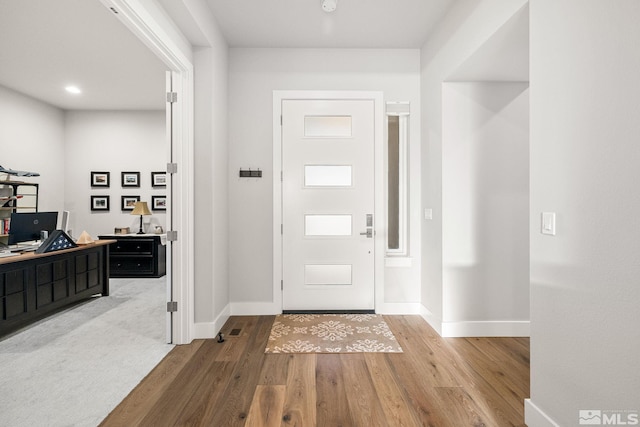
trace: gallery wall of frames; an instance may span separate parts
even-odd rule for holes
[[[154,233],[159,227],[166,230],[166,214],[168,189],[166,169],[167,159],[165,116],[163,111],[80,111],[66,113],[66,151],[68,160],[78,167],[67,168],[65,179],[65,208],[71,212],[71,225],[74,235],[86,230],[92,236],[114,233],[115,228],[138,230],[140,217],[132,214],[136,201],[146,202],[151,214],[143,217],[145,232]]]
[[[90,171],[90,182],[91,188],[97,193],[90,196],[90,207],[91,211],[109,211],[114,208],[111,195],[115,192],[111,190],[112,185],[111,176],[111,172],[99,171]],[[114,185],[115,188],[120,188],[120,193],[119,202],[120,210],[124,212],[133,210],[136,202],[141,200],[140,192],[141,184],[141,173],[138,171],[124,171],[120,173],[120,181],[118,185]],[[150,172],[150,186],[153,191],[166,189],[167,177],[166,172],[158,171]],[[151,210],[156,211],[166,211],[166,195],[163,193],[154,193],[148,203]]]

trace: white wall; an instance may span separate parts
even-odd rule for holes
[[[526,4],[526,0],[482,0],[471,2],[459,2],[455,4],[421,50],[421,78],[420,85],[422,105],[421,134],[423,148],[421,161],[422,165],[422,207],[433,209],[433,219],[425,221],[422,228],[422,272],[421,303],[424,308],[423,314],[438,331],[442,331],[442,322],[444,317],[443,298],[443,180],[443,156],[442,127],[443,119],[442,102],[442,84],[470,58],[507,22]]]
[[[578,425],[579,410],[640,410],[640,327],[640,223],[637,216],[640,211],[640,155],[638,110],[640,65],[637,42],[640,38],[640,3],[635,0],[604,2],[597,0],[531,0],[531,310],[531,400],[526,407],[526,422],[531,427],[554,426],[544,415],[560,426]],[[540,214],[543,210],[557,214],[557,235],[540,235]]]
[[[228,150],[226,125],[227,113],[227,101],[226,72],[227,60],[225,48],[197,50],[194,54],[196,71],[195,116],[195,197],[195,251],[198,256],[196,260],[195,317],[196,323],[213,323],[225,310],[229,302],[228,271],[228,165]],[[209,336],[218,332],[219,326],[209,328]]]
[[[213,231],[214,223],[213,207],[212,126],[204,124],[213,117],[210,100],[213,93],[210,79],[212,63],[210,49],[204,49],[194,54],[194,66],[199,71],[194,74],[194,83],[196,88],[194,103],[195,128],[194,141],[194,166],[196,178],[194,180],[194,191],[196,195],[194,202],[194,221],[196,225],[194,239],[194,251],[198,256],[195,261],[194,318],[196,323],[213,321],[212,314],[213,295],[214,287],[211,279],[214,273],[213,262]]]
[[[41,176],[23,180],[39,183],[39,211],[71,210],[70,227],[76,237],[85,229],[95,238],[102,233],[113,233],[115,227],[129,227],[137,231],[140,219],[120,210],[120,195],[139,195],[151,205],[151,195],[166,195],[166,189],[151,187],[151,171],[163,171],[166,167],[165,115],[163,111],[65,111],[0,86],[0,139],[2,154],[2,165],[6,167],[39,172]],[[111,186],[107,189],[92,189],[90,185],[90,171],[111,171]],[[106,213],[92,213],[90,209],[90,195],[110,195],[110,211]],[[122,171],[141,171],[141,187],[126,189],[121,187],[120,175]],[[155,210],[150,219],[152,225],[157,224],[165,228],[165,213]]]
[[[191,333],[192,338],[210,338],[215,336],[229,316],[228,255],[228,210],[227,155],[228,139],[227,132],[228,48],[210,9],[204,0],[161,0],[162,4],[189,39],[193,46],[194,84],[194,207],[194,328]]]
[[[13,177],[12,180],[20,180],[39,184],[39,211],[62,211],[64,207],[64,169],[68,164],[65,157],[64,149],[64,114],[62,110],[4,87],[0,86],[0,164],[6,168],[38,172],[41,176],[32,178],[22,177]]]
[[[493,334],[508,335],[528,335],[527,323],[529,319],[529,104],[528,83],[476,83],[444,83],[442,93],[443,134],[442,141],[442,192],[443,278],[443,335],[448,336],[473,336],[476,326],[480,335],[486,335],[485,322],[492,322]]]
[[[142,201],[147,201],[151,210],[151,195],[166,195],[166,188],[152,188],[151,183],[151,171],[166,171],[166,158],[165,115],[164,111],[68,111],[65,115],[65,149],[67,166],[62,173],[64,177],[64,193],[65,209],[71,211],[70,226],[75,238],[83,231],[87,231],[94,239],[100,234],[112,234],[115,227],[130,227],[133,232],[139,230],[139,216],[133,216],[128,212],[121,211],[121,196],[130,195],[139,195]],[[90,208],[90,195],[110,195],[110,212],[92,212]],[[110,188],[91,188],[90,171],[110,171]],[[140,171],[140,188],[122,188],[120,174],[125,171]],[[166,213],[162,211],[152,211],[152,216],[143,218],[145,223],[150,221],[150,225],[145,227],[145,231],[153,231],[155,225],[161,225],[166,231]]]
[[[230,230],[230,296],[232,302],[272,302],[273,241],[272,230],[273,221],[272,160],[273,153],[272,134],[272,103],[274,90],[348,90],[383,91],[385,101],[411,101],[410,165],[411,199],[411,256],[420,259],[419,241],[412,236],[419,236],[420,148],[419,50],[288,49],[245,49],[235,48],[230,50],[229,103],[230,144],[229,149],[229,196]],[[420,298],[420,265],[415,261],[409,269],[389,268],[385,274],[387,302],[418,302]],[[241,167],[264,170],[263,179],[238,179],[238,171]]]

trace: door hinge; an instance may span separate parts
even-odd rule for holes
[[[280,119],[281,119],[280,121],[281,127],[283,124],[283,117],[281,114]]]
[[[281,280],[281,290],[283,290],[283,280]]]
[[[168,236],[166,238],[168,242],[169,241],[173,242],[178,240],[178,232],[175,230],[170,230],[172,231],[167,231],[166,235]]]
[[[281,182],[283,182],[283,171],[281,171]]]
[[[178,310],[178,308],[177,301],[168,301],[167,304],[167,312],[177,312]]]
[[[281,224],[281,235],[283,235],[283,224]]]
[[[167,173],[172,174],[176,174],[178,171],[178,167],[177,163],[167,163]]]
[[[167,92],[166,97],[166,101],[169,103],[173,103],[177,102],[177,92]]]

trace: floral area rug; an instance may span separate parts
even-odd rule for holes
[[[277,316],[273,324],[265,353],[346,353],[377,352],[398,353],[403,351],[381,315],[366,314],[288,314]]]

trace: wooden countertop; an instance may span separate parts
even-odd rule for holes
[[[8,264],[16,262],[26,261],[34,259],[68,253],[80,251],[94,247],[105,246],[116,242],[116,240],[95,240],[94,243],[87,244],[83,245],[78,245],[78,247],[56,251],[40,254],[35,253],[34,251],[28,252],[24,252],[19,255],[15,256],[11,256],[0,258],[0,265],[4,264]]]

